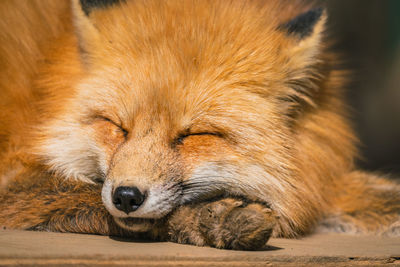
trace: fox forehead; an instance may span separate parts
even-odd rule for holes
[[[94,68],[102,68],[112,65],[115,69],[132,71],[135,79],[152,82],[152,86],[165,83],[164,79],[173,84],[179,81],[192,81],[201,85],[213,86],[212,81],[222,81],[236,83],[248,80],[256,84],[260,82],[261,77],[265,80],[273,80],[277,73],[276,69],[282,65],[280,61],[285,60],[285,54],[282,48],[288,40],[278,26],[290,13],[290,9],[275,15],[282,9],[278,1],[266,1],[265,7],[255,1],[133,1],[127,1],[112,8],[100,9],[90,16],[99,32],[100,38],[97,42]]]
[[[223,51],[229,48],[233,50],[245,45],[250,46],[254,43],[264,42],[263,46],[267,49],[274,40],[271,35],[280,31],[277,27],[295,14],[290,7],[285,7],[278,1],[258,1],[261,5],[257,6],[256,1],[211,1],[207,0],[197,1],[153,1],[127,1],[117,6],[96,11],[89,18],[95,21],[95,25],[102,37],[103,47],[107,47],[127,53],[131,53],[135,58],[148,57],[161,52],[168,46],[177,54],[188,54],[193,56],[198,55],[200,51],[206,54]]]
[[[90,78],[86,87],[82,85],[80,94],[84,99],[96,97],[91,106],[107,107],[109,113],[113,108],[124,121],[130,121],[138,114],[160,115],[189,124],[196,118],[209,114],[226,116],[229,110],[252,111],[247,102],[257,103],[262,100],[255,92],[262,92],[264,108],[269,108],[264,98],[276,94],[282,87],[282,81],[285,73],[282,69],[285,54],[282,48],[287,41],[283,33],[277,29],[278,21],[275,16],[264,16],[266,12],[250,8],[241,9],[242,5],[250,5],[250,3],[224,3],[205,1],[187,1],[183,6],[181,2],[153,2],[129,1],[119,7],[97,11],[93,15],[102,37],[101,47],[95,54]],[[255,16],[246,16],[242,12],[253,12]]]

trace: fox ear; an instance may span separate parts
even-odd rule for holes
[[[323,34],[327,17],[326,12],[323,8],[315,8],[301,14],[287,22],[279,26],[278,29],[284,32],[288,40],[288,46],[285,50],[287,58],[287,78],[286,82],[291,89],[290,95],[286,97],[293,103],[292,107],[297,111],[299,107],[304,106],[304,104],[314,105],[314,96],[318,89],[317,81],[320,76],[318,64],[321,62],[321,56],[323,48],[322,44]]]
[[[92,10],[102,8],[106,8],[115,4],[117,4],[125,0],[79,0],[81,7],[84,13],[88,16],[91,12]]]
[[[314,63],[321,51],[321,43],[327,17],[326,12],[323,8],[315,8],[299,15],[290,21],[280,25],[279,29],[283,31],[289,40],[289,46],[288,50],[289,56],[297,68],[301,66],[305,67]]]
[[[101,35],[96,25],[98,19],[95,13],[97,10],[101,10],[109,8],[122,2],[125,0],[72,0],[72,11],[75,29],[77,35],[79,47],[83,60],[87,61],[90,56],[91,52],[97,50],[101,47],[102,43]]]
[[[316,29],[317,24],[322,21],[324,22],[326,16],[325,12],[323,8],[316,8],[308,11],[297,16],[293,19],[279,26],[280,29],[285,31],[290,36],[298,37],[299,39],[303,39],[313,34]]]

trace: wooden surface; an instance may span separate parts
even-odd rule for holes
[[[321,266],[362,266],[366,265],[385,266],[400,266],[400,238],[386,238],[367,236],[325,235],[315,235],[298,240],[288,239],[271,239],[265,251],[236,251],[222,250],[206,247],[199,247],[160,242],[143,242],[119,239],[105,236],[23,231],[0,230],[0,266],[10,265],[15,266],[51,265],[62,266],[107,266],[111,265],[118,266],[231,266]]]

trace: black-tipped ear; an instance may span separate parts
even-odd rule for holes
[[[302,112],[305,107],[311,107],[315,106],[315,97],[319,89],[319,80],[322,74],[319,66],[321,63],[321,56],[324,46],[323,44],[324,40],[323,36],[327,15],[324,8],[315,8],[301,14],[290,20],[290,21],[280,25],[278,29],[282,31],[289,40],[287,47],[283,52],[287,58],[287,62],[286,69],[287,77],[285,81],[289,89],[282,98],[288,105],[288,114],[291,118]]]
[[[286,31],[288,35],[291,35],[296,36],[302,39],[311,35],[317,22],[320,20],[324,12],[324,8],[316,8],[308,11],[299,15],[293,19],[286,23],[281,25],[279,28],[282,30]]]
[[[83,12],[88,16],[93,9],[101,8],[105,8],[112,5],[117,4],[124,1],[125,0],[80,0],[80,2]]]

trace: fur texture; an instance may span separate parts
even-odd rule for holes
[[[0,4],[0,83],[2,112],[0,116],[0,181],[2,186],[0,198],[0,225],[15,228],[134,236],[234,249],[257,249],[263,246],[270,236],[296,237],[316,230],[399,235],[400,185],[372,174],[357,171],[353,163],[356,140],[346,118],[347,113],[341,97],[346,73],[338,67],[337,57],[331,53],[324,37],[325,11],[297,1],[285,2],[272,0],[236,1],[215,0],[163,1],[150,0],[104,1],[19,1],[3,0]],[[146,194],[146,201],[135,211],[125,214],[114,207],[111,195],[117,186],[134,186]]]

